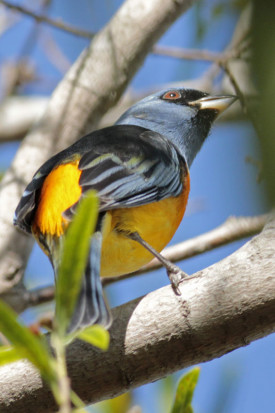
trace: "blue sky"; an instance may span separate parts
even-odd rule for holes
[[[216,124],[212,131],[211,135],[198,155],[191,169],[191,190],[187,212],[171,244],[173,244],[210,230],[221,224],[229,215],[253,215],[266,211],[263,186],[257,183],[257,168],[244,160],[247,156],[260,159],[256,135],[250,123],[243,121]],[[272,411],[275,405],[275,359],[274,355],[275,339],[274,334],[201,366],[201,375],[194,399],[195,413],[233,413],[246,412],[253,413]],[[224,13],[214,19],[213,11],[218,2],[205,0],[199,14],[195,7],[176,22],[158,43],[169,46],[205,48],[214,51],[223,50],[230,39],[237,19],[237,12],[228,6],[228,2],[220,3],[225,5]],[[40,30],[40,34],[31,54],[32,61],[37,69],[38,80],[21,90],[21,94],[42,94],[49,95],[63,75],[52,63],[45,54],[45,47],[47,36],[51,36],[62,50],[68,62],[73,62],[88,43],[87,39],[81,39],[45,26]],[[188,62],[151,55],[146,60],[144,64],[131,83],[131,87],[137,91],[170,82],[181,81],[199,76],[208,67],[206,63],[198,62]],[[96,31],[106,23],[121,2],[112,0],[100,1],[82,0],[76,3],[72,0],[54,1],[50,9],[50,16],[61,17],[64,21],[89,30]],[[164,269],[153,273],[119,283],[108,288],[108,295],[112,305],[118,305],[167,284],[167,278]],[[0,61],[7,59],[16,60],[22,49],[25,39],[32,30],[33,22],[29,19],[24,19],[3,35],[0,52]],[[26,282],[31,287],[50,284],[54,281],[52,271],[45,255],[35,246],[26,271]],[[180,263],[184,271],[191,274],[223,258],[241,246],[246,241],[240,241]],[[135,402],[141,405],[144,413],[159,412],[159,395],[160,383],[154,383],[140,388],[134,392]],[[7,168],[19,144],[0,144],[0,170]],[[202,39],[197,36],[198,24],[202,24],[205,31]],[[25,321],[30,321],[35,314],[28,310],[23,317]],[[215,410],[219,398],[224,394],[222,406]],[[37,3],[31,2],[24,2],[31,7]],[[43,311],[49,307],[44,306],[39,312]]]

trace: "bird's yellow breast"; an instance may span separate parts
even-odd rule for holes
[[[152,260],[153,256],[142,246],[138,242],[128,239],[122,232],[136,232],[155,249],[159,252],[163,249],[172,238],[180,223],[184,214],[189,193],[190,185],[189,175],[187,175],[182,193],[177,197],[171,197],[164,200],[142,206],[130,208],[123,208],[107,212],[107,215],[104,227],[101,266],[101,276],[113,276],[133,272],[137,270]]]

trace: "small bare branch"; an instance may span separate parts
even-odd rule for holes
[[[247,107],[246,103],[245,98],[235,78],[229,68],[227,63],[226,62],[222,62],[220,65],[227,75],[234,89],[236,94],[238,97],[241,104],[242,109],[245,114],[247,114]]]
[[[53,34],[50,32],[43,32],[42,36],[40,38],[40,43],[43,49],[43,50],[51,63],[63,74],[69,69],[71,65],[71,61],[67,57],[63,51],[55,40]]]
[[[204,61],[215,62],[219,61],[223,53],[214,52],[206,50],[186,49],[181,48],[171,47],[157,45],[152,49],[152,53],[156,55],[165,56],[174,58],[178,59],[193,60],[200,60]]]
[[[174,47],[170,47],[157,45],[152,49],[152,53],[156,55],[160,55],[180,59],[189,60],[193,60],[206,61],[213,62],[219,64],[222,62],[234,59],[239,58],[241,53],[243,49],[241,44],[233,48],[228,49],[224,52],[215,52],[207,50],[189,49],[178,48]]]
[[[235,92],[239,99],[243,113],[248,116],[253,125],[258,136],[261,136],[261,126],[259,123],[258,117],[257,116],[258,112],[256,108],[252,108],[248,96],[246,96],[241,87],[233,71],[230,67],[229,62],[224,62],[219,65],[223,68],[223,69],[227,75],[235,91]]]
[[[28,59],[22,58],[15,63],[10,61],[6,61],[2,63],[1,70],[1,77],[3,80],[3,89],[0,97],[9,96],[15,94],[18,88],[25,84],[32,82],[37,79],[35,67]]]
[[[23,14],[34,19],[38,22],[42,22],[55,28],[69,33],[77,36],[84,37],[90,39],[95,35],[94,33],[84,30],[76,28],[61,21],[52,19],[44,15],[41,15],[37,14],[26,8],[18,5],[13,4],[5,0],[0,0],[0,4],[2,4],[8,8],[12,10]]]
[[[47,286],[49,287],[44,287],[29,291],[26,295],[27,295],[28,307],[31,307],[39,305],[50,301],[54,299],[55,291],[54,287],[52,286]]]

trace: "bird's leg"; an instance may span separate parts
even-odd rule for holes
[[[139,243],[158,259],[166,269],[171,285],[175,293],[175,294],[180,295],[181,293],[178,287],[181,281],[184,279],[188,277],[188,275],[184,272],[177,266],[163,256],[159,253],[149,244],[143,239],[142,240],[141,236],[136,232],[128,234],[127,233],[127,237]]]

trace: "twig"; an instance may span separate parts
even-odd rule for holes
[[[1,7],[0,14],[1,12],[0,27],[0,36],[2,37],[5,32],[9,30],[14,26],[16,25],[19,19],[19,16],[13,16],[11,19],[7,12],[6,14],[2,8]]]
[[[62,50],[54,39],[52,33],[48,32],[47,33],[43,33],[43,37],[40,42],[42,44],[43,50],[50,61],[61,73],[65,73],[69,68],[71,66],[71,62],[69,60],[65,55]]]
[[[28,293],[28,307],[36,306],[50,301],[53,300],[55,294],[55,290],[53,286],[49,286],[47,287],[43,287],[38,289],[32,290]]]
[[[60,30],[62,30],[74,35],[87,38],[90,39],[95,35],[95,33],[77,28],[67,24],[60,21],[49,18],[46,16],[37,14],[26,8],[18,5],[12,4],[5,0],[0,0],[0,4],[2,4],[8,8],[10,9],[26,15],[34,19],[38,22],[42,22],[56,28]]]
[[[242,91],[235,77],[229,67],[227,62],[224,62],[219,65],[224,69],[224,70],[228,77],[238,97],[244,114],[248,116],[254,127],[259,137],[261,133],[259,122],[256,115],[250,107],[246,97]]]
[[[244,113],[247,114],[248,112],[247,106],[246,104],[245,97],[242,92],[235,78],[229,68],[227,62],[221,62],[220,65],[223,70],[224,70],[228,77],[238,97]]]
[[[192,257],[238,240],[252,236],[260,232],[266,222],[268,215],[260,215],[255,217],[230,217],[220,226],[212,230],[201,235],[167,248],[163,250],[162,255],[166,258],[173,262],[180,261]],[[151,262],[134,273],[122,275],[118,277],[107,277],[102,280],[104,286],[138,275],[142,274],[161,268],[161,264],[157,259],[153,259]]]
[[[231,49],[228,49],[223,52],[215,52],[207,50],[190,49],[186,49],[174,47],[160,46],[161,45],[153,46],[152,53],[156,55],[162,55],[170,57],[179,59],[192,60],[199,60],[213,62],[218,64],[226,62],[230,60],[239,58],[244,51],[248,49],[248,43],[243,40],[238,43],[239,44]]]
[[[219,61],[224,54],[222,53],[214,52],[206,50],[187,49],[172,47],[167,47],[158,45],[153,47],[152,52],[153,54],[166,56],[179,59],[194,60],[202,60],[206,61],[215,62]]]

